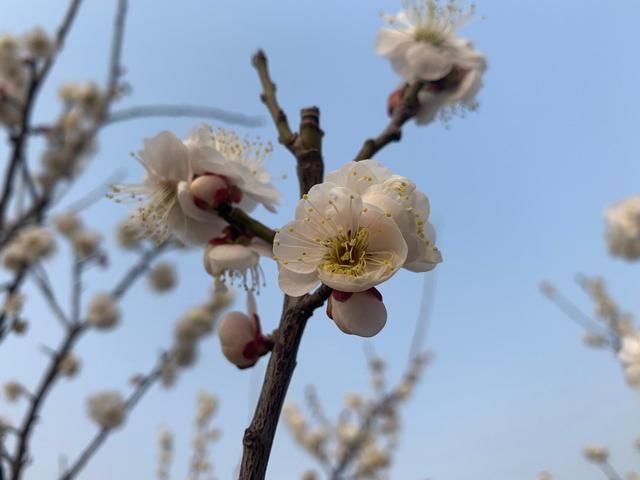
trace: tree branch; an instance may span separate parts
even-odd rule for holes
[[[394,110],[390,123],[387,126],[377,137],[367,139],[354,159],[354,161],[359,161],[369,159],[391,142],[395,142],[400,141],[402,134],[402,128],[404,124],[416,115],[419,105],[418,94],[425,84],[422,80],[406,86],[403,95],[402,100]]]
[[[32,111],[38,92],[64,43],[81,3],[81,0],[71,0],[61,25],[58,30],[53,50],[49,57],[45,60],[40,69],[36,71],[34,66],[24,105],[19,129],[16,135],[12,137],[13,148],[4,179],[4,184],[0,198],[0,231],[4,228],[6,212],[11,199],[16,173],[20,164],[24,161],[24,151],[26,147],[30,125]]]
[[[156,117],[197,117],[250,127],[254,127],[261,126],[264,122],[260,117],[250,116],[213,107],[209,107],[197,105],[145,105],[126,108],[121,110],[115,111],[108,116],[103,124],[105,126],[134,119]]]
[[[221,204],[216,210],[220,217],[226,221],[232,226],[241,231],[249,233],[261,239],[270,244],[273,244],[275,233],[275,231],[255,219],[239,208],[233,207],[229,204]]]
[[[274,337],[274,344],[260,395],[253,418],[244,435],[243,442],[243,454],[239,476],[239,480],[263,480],[265,476],[273,441],[282,407],[297,361],[297,354],[307,321],[313,313],[314,309],[322,305],[329,295],[331,290],[322,285],[314,294],[296,298],[285,296],[282,316],[278,328],[278,335]],[[301,195],[308,192],[311,187],[323,181],[322,134],[319,123],[319,109],[315,107],[304,108],[301,112],[300,133],[296,134],[291,131],[284,113],[278,104],[275,94],[275,86],[268,73],[266,55],[260,50],[254,56],[252,61],[259,75],[263,91],[261,98],[269,110],[279,135],[279,141],[295,156]]]

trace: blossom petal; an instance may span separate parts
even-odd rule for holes
[[[191,174],[187,149],[183,142],[172,133],[164,130],[152,138],[144,140],[144,148],[139,154],[140,159],[147,171],[151,174],[164,180],[175,181],[179,181],[190,180]]]
[[[320,283],[317,273],[315,272],[304,274],[294,272],[285,268],[279,264],[278,267],[279,273],[279,277],[278,279],[280,288],[288,295],[295,297],[301,296],[307,293]]]

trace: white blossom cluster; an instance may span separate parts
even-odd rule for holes
[[[0,34],[0,123],[8,127],[17,127],[22,120],[22,114],[28,91],[30,76],[30,64],[43,60],[51,53],[52,43],[48,34],[41,27],[36,27],[19,38],[6,34]]]
[[[379,31],[376,47],[376,53],[389,59],[393,68],[406,83],[413,83],[419,81],[425,82],[425,86],[418,92],[419,110],[415,118],[416,124],[426,124],[431,122],[440,114],[445,120],[457,111],[472,110],[476,108],[475,96],[482,86],[482,78],[487,66],[485,56],[475,49],[470,41],[457,36],[457,31],[474,16],[474,7],[465,10],[454,0],[450,0],[444,5],[440,5],[439,0],[409,0],[404,10],[395,15],[386,15],[389,26]]]
[[[43,227],[33,226],[22,229],[17,235],[4,249],[2,253],[2,264],[4,268],[13,272],[17,272],[35,263],[51,256],[55,250],[55,242],[49,230]]]

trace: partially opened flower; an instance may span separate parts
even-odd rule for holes
[[[262,240],[255,238],[248,241],[235,243],[231,240],[223,239],[213,239],[207,244],[204,254],[204,263],[206,271],[214,277],[223,280],[227,280],[231,283],[238,282],[247,290],[258,291],[261,284],[263,275],[259,265],[260,256],[272,256],[271,247]]]
[[[381,331],[385,324],[387,319],[387,311],[382,300],[382,296],[376,288],[371,288],[363,292],[349,293],[351,292],[342,292],[334,290],[329,298],[327,306],[327,314],[344,333],[356,335],[363,337],[370,337],[375,335]]]
[[[120,393],[115,391],[106,391],[95,394],[88,398],[87,402],[87,406],[89,417],[97,423],[101,427],[109,429],[121,426],[125,419],[125,403]]]
[[[254,295],[249,291],[248,296],[248,314],[236,311],[230,312],[224,315],[218,327],[218,333],[223,353],[229,361],[241,369],[249,368],[256,364],[259,358],[271,349],[271,341],[262,334],[259,318],[256,311]]]
[[[420,108],[416,118],[418,124],[431,122],[443,107],[459,104],[465,107],[474,108],[473,99],[482,86],[482,76],[487,67],[484,55],[473,48],[472,44],[467,40],[457,37],[457,30],[466,23],[474,15],[474,7],[463,10],[455,0],[451,0],[444,6],[439,5],[438,0],[416,0],[407,2],[406,8],[397,15],[387,17],[389,26],[381,29],[378,35],[376,46],[377,53],[389,59],[395,71],[408,83],[423,81],[428,82],[419,94]]]
[[[332,288],[347,292],[364,291],[390,278],[405,262],[407,255],[407,245],[395,221],[375,206],[365,205],[358,191],[326,182],[315,186],[298,202],[295,221],[289,223],[277,232],[274,241],[274,257],[279,263],[279,283],[282,290],[289,295],[298,296],[305,294],[321,282]]]
[[[408,178],[393,174],[391,171],[374,160],[365,160],[360,162],[350,162],[338,170],[328,173],[324,181],[356,190],[361,194],[363,203],[368,206],[374,206],[383,211],[386,216],[393,219],[399,228],[407,245],[408,250],[404,268],[417,272],[429,271],[442,261],[441,253],[435,244],[435,230],[428,220],[430,213],[430,207],[428,199],[425,194],[416,189],[416,185]]]

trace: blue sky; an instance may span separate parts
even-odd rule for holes
[[[479,112],[453,121],[448,129],[439,124],[425,128],[407,127],[401,144],[391,146],[377,157],[392,169],[415,180],[429,197],[445,261],[437,270],[437,291],[428,343],[437,358],[404,413],[404,433],[392,473],[392,479],[485,480],[531,479],[545,468],[561,479],[599,479],[599,473],[580,459],[580,448],[590,441],[610,446],[615,464],[624,472],[640,464],[631,444],[640,431],[638,396],[625,386],[618,365],[605,353],[584,348],[577,329],[538,294],[537,283],[547,277],[589,309],[572,280],[576,272],[605,275],[620,302],[632,312],[639,309],[637,266],[610,259],[604,245],[602,214],[604,207],[637,191],[640,158],[639,31],[640,2],[633,0],[611,2],[531,0],[510,1],[482,0],[476,5],[483,18],[463,30],[487,56],[490,64]],[[124,58],[132,93],[121,106],[151,103],[189,103],[211,105],[252,114],[264,114],[250,56],[259,46],[267,51],[282,105],[294,120],[300,107],[314,104],[321,107],[327,169],[333,170],[352,158],[364,139],[380,131],[385,124],[385,100],[398,81],[387,62],[372,53],[381,11],[393,12],[401,6],[396,1],[257,1],[207,0],[171,1],[137,0],[130,6]],[[81,378],[60,384],[46,408],[34,440],[35,461],[27,478],[51,478],[62,453],[73,459],[94,430],[84,415],[84,396],[102,388],[124,388],[129,374],[149,368],[160,348],[169,344],[174,319],[188,306],[204,299],[209,283],[198,254],[179,256],[180,293],[148,302],[148,290],[142,282],[125,300],[126,319],[114,334],[89,334],[77,349],[84,362]],[[179,451],[174,478],[183,477],[196,392],[203,387],[222,397],[220,424],[225,434],[212,455],[220,478],[230,478],[241,453],[241,434],[248,421],[255,372],[241,372],[224,362],[215,340],[204,343],[200,362],[172,391],[152,390],[123,432],[116,433],[82,477],[93,480],[154,478],[157,427],[164,424],[176,431]],[[336,413],[345,391],[366,389],[367,380],[361,339],[342,335],[320,311],[309,323],[288,398],[302,402],[305,385],[315,384],[328,410]],[[86,0],[67,46],[44,91],[37,115],[41,120],[53,119],[59,108],[54,92],[62,80],[104,79],[114,1]],[[184,136],[199,121],[160,119],[115,126],[104,131],[97,156],[68,200],[77,198],[118,169],[124,167],[133,181],[143,174],[127,153],[142,146],[142,139],[166,128]],[[402,373],[422,291],[422,277],[402,272],[381,288],[391,317],[373,344],[389,360],[391,378]],[[57,325],[35,296],[28,314],[33,324],[28,338],[9,340],[0,350],[0,382],[17,376],[33,386],[45,361],[37,347],[57,343]],[[4,0],[0,31],[19,33],[37,23],[52,31],[62,15],[64,1]],[[279,214],[259,213],[265,222],[277,227],[290,219],[297,189],[291,157],[278,146],[267,165],[285,194]],[[296,448],[282,427],[277,434],[268,479],[292,478],[314,463]],[[258,301],[266,326],[275,327],[281,302],[270,264],[264,267],[271,280]],[[127,212],[105,200],[87,212],[86,222],[96,228],[115,225]],[[92,272],[87,281],[88,293],[114,281],[133,259],[125,254],[114,256],[112,272]],[[52,276],[66,278],[68,267],[63,258],[50,264]],[[18,415],[21,409],[0,399],[0,414]],[[275,140],[271,124],[248,133]],[[37,165],[38,145],[33,145],[32,162]]]

